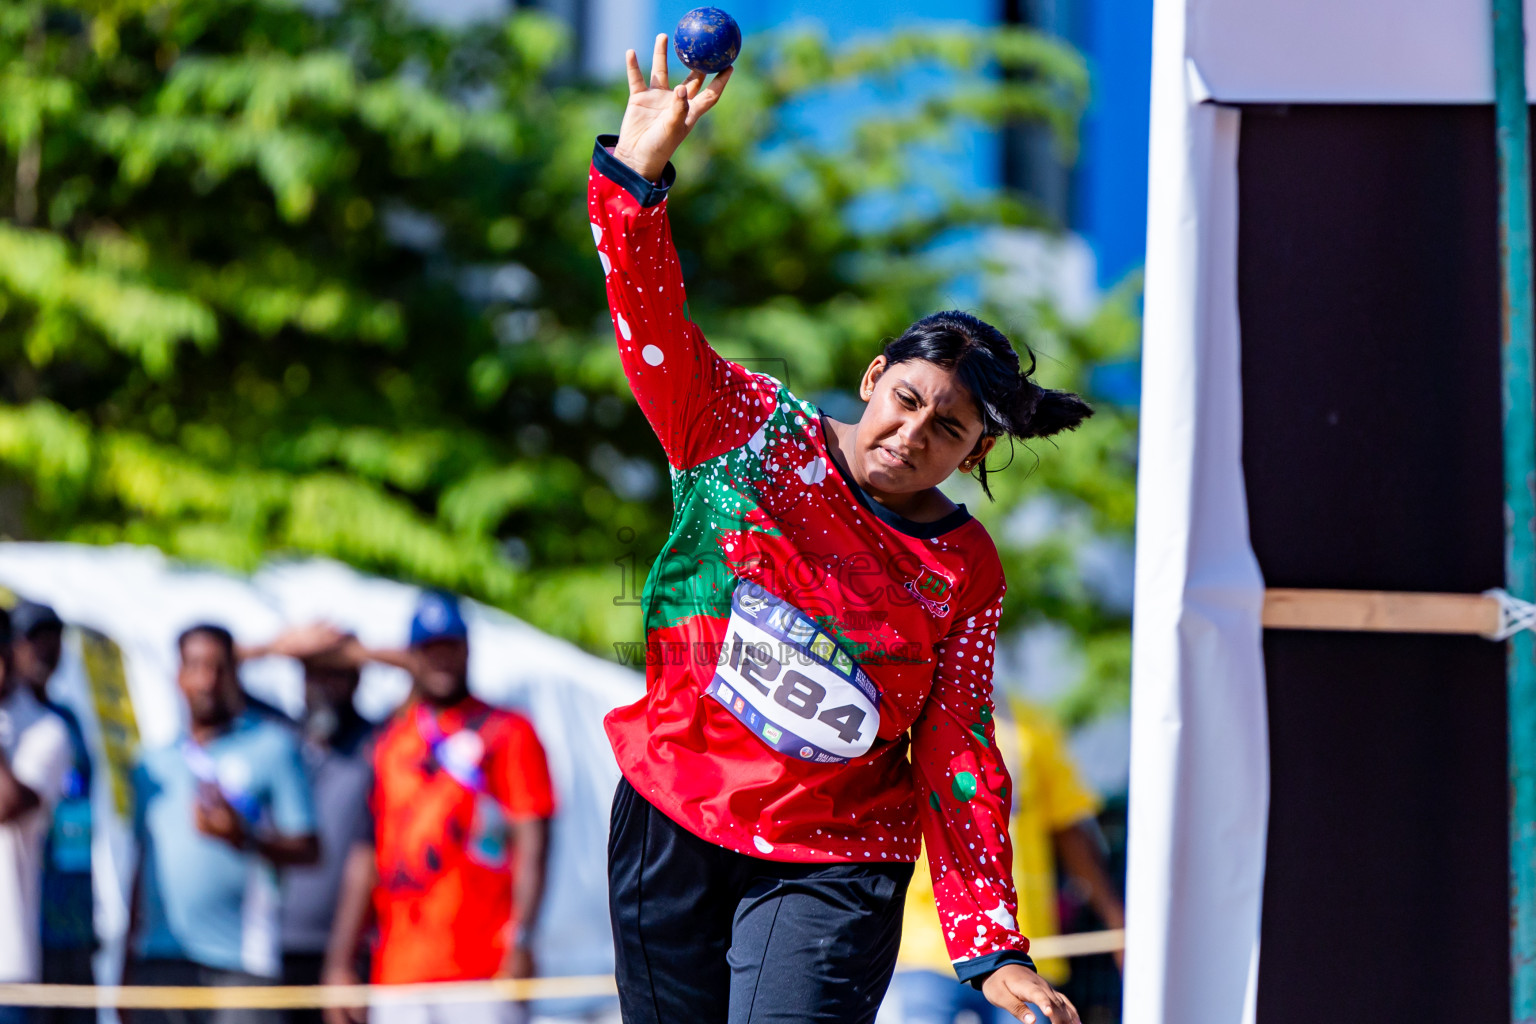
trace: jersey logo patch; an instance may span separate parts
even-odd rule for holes
[[[948,600],[954,585],[954,579],[938,570],[923,565],[917,578],[904,584],[905,588],[914,596],[926,611],[937,617],[946,617],[950,610]]]

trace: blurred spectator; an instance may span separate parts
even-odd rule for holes
[[[313,785],[320,843],[320,860],[316,865],[286,869],[282,876],[282,978],[285,985],[319,985],[348,866],[371,882],[373,874],[373,821],[369,806],[372,783],[371,754],[372,725],[355,710],[354,699],[360,679],[360,668],[336,648],[343,639],[328,628],[306,627],[286,632],[266,647],[241,650],[242,659],[280,654],[297,658],[303,666],[305,690],[302,751]],[[289,1024],[320,1024],[322,1016],[318,1009],[288,1010]]]
[[[409,649],[402,651],[368,651],[353,643],[353,658],[377,660],[406,668],[413,677],[412,697],[381,730],[374,755],[377,883],[374,899],[380,937],[373,958],[374,982],[388,984],[533,976],[531,933],[543,894],[548,821],[554,808],[545,754],[529,721],[512,712],[490,707],[469,694],[467,628],[454,597],[429,592],[421,598],[411,624]],[[374,1006],[373,1024],[500,1024],[527,1019],[524,1004]],[[327,981],[348,983],[364,915],[354,914],[356,890],[351,879],[352,898],[344,896],[338,915],[338,939],[327,965]],[[351,919],[350,935],[339,935],[344,919]]]
[[[9,616],[0,611],[0,982],[35,982],[41,979],[41,896],[44,848],[52,811],[64,789],[70,762],[70,738],[62,720],[40,704],[29,687],[22,685],[13,669]],[[0,1007],[0,1024],[26,1024],[36,1016],[29,1008]]]
[[[1032,938],[1059,934],[1057,861],[1068,884],[1082,893],[1109,928],[1123,928],[1123,905],[1107,875],[1095,816],[1100,808],[1099,798],[1083,782],[1071,760],[1060,728],[1048,714],[1022,700],[1000,701],[994,734],[1015,786],[1010,827],[1021,932]],[[927,867],[920,862],[908,893],[898,968],[880,1024],[950,1024],[970,1018],[986,1024],[1012,1022],[1014,1017],[994,1007],[976,990],[955,980],[941,932]],[[1044,958],[1036,960],[1037,972],[1058,987],[1070,975],[1066,960]]]
[[[188,734],[174,745],[144,753],[134,775],[134,827],[140,848],[129,940],[128,981],[139,984],[225,986],[269,983],[280,976],[279,899],[275,867],[314,863],[319,855],[312,798],[294,731],[248,710],[237,679],[235,649],[230,633],[218,626],[200,625],[187,630],[178,640],[180,663],[177,680],[188,710]],[[158,1010],[133,1012],[136,1024],[268,1024],[281,1018],[277,1012],[231,1008],[212,1011]]]
[[[95,929],[91,855],[92,829],[91,787],[92,765],[82,725],[72,709],[49,698],[46,687],[57,669],[62,653],[63,623],[52,607],[24,600],[12,611],[13,659],[15,673],[41,704],[59,716],[69,732],[72,762],[61,797],[54,811],[46,843],[42,889],[42,981],[49,983],[87,985],[94,984],[92,960],[97,944]],[[94,1024],[96,1011],[80,1008],[44,1008],[37,1013],[40,1024]]]

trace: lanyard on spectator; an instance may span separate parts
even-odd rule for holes
[[[485,753],[484,742],[476,731],[462,728],[450,734],[444,733],[431,711],[425,705],[417,704],[416,721],[419,734],[428,747],[432,756],[443,770],[467,789],[476,794],[486,794],[488,789],[481,766]]]
[[[501,870],[508,866],[510,854],[510,831],[505,811],[497,799],[490,794],[481,765],[485,756],[484,739],[473,729],[460,729],[450,734],[444,733],[435,716],[423,703],[416,706],[416,720],[418,731],[434,759],[445,772],[474,796],[474,806],[465,840],[465,851],[470,860],[485,867]]]
[[[236,812],[249,824],[258,824],[261,817],[261,805],[256,795],[227,786],[220,780],[215,760],[206,749],[188,737],[183,739],[179,745],[179,749],[185,762],[195,778],[202,785],[215,787]]]

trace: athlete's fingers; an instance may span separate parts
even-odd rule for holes
[[[1052,991],[1050,1001],[1041,1007],[1047,1011],[1053,1024],[1080,1024],[1075,1008],[1067,998],[1059,993]]]
[[[716,75],[713,80],[700,90],[690,104],[688,123],[690,127],[718,101],[731,75],[733,68],[728,68],[723,72]]]
[[[686,88],[686,95],[691,102],[699,92],[705,79],[704,73],[694,70],[688,75],[683,84]]]
[[[635,50],[630,49],[626,51],[626,70],[630,94],[633,95],[645,91],[646,83],[640,68]]]
[[[1010,987],[1010,993],[1018,1002],[1017,1007],[1009,1010],[1025,1024],[1080,1024],[1076,1021],[1075,1014],[1069,1013],[1069,1005],[1063,1006],[1064,1000],[1055,991],[1047,990],[1047,996]]]
[[[1010,987],[1005,990],[1007,998],[1003,1004],[998,1004],[1004,1011],[1025,1024],[1050,1024],[1042,1015],[1035,1015],[1024,997]]]
[[[659,34],[656,38],[651,69],[650,83],[652,88],[663,89],[669,88],[668,82],[667,53],[667,35]]]
[[[717,100],[728,84],[734,72],[734,64],[716,75],[710,84],[708,90],[714,93]]]

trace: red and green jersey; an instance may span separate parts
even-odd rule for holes
[[[909,522],[870,499],[833,460],[821,413],[776,380],[719,356],[690,319],[664,201],[670,178],[651,184],[611,155],[607,138],[599,140],[589,181],[589,209],[624,370],[670,464],[674,499],[672,531],[645,584],[643,608],[647,645],[647,693],[641,701],[610,713],[606,725],[620,768],[635,789],[684,828],[727,849],[770,860],[797,862],[911,862],[926,842],[943,931],[961,977],[973,977],[1009,960],[1027,962],[1028,941],[1017,930],[1007,821],[1010,781],[994,741],[991,697],[994,650],[1004,582],[998,554],[984,528],[961,507],[936,523]]]

